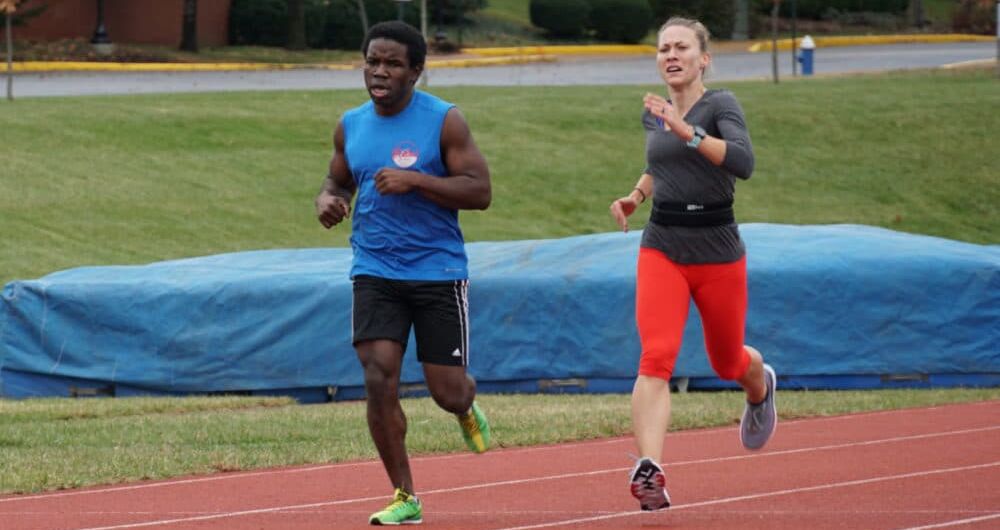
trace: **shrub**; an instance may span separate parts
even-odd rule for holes
[[[229,29],[229,43],[236,45],[248,45],[281,46],[287,42],[287,17],[286,4],[284,0],[233,0],[230,10]]]
[[[595,30],[597,38],[605,41],[629,43],[637,43],[649,32],[649,22],[652,17],[652,13],[647,0],[590,0],[590,27]]]
[[[429,23],[434,24],[441,23],[451,25],[462,23],[468,13],[484,8],[487,4],[487,0],[428,0],[428,13]]]
[[[735,22],[735,6],[733,0],[648,0],[653,16],[654,23],[656,28],[672,16],[681,16],[698,20],[706,26],[713,37],[720,38],[731,38]]]
[[[797,17],[819,20],[830,17],[832,13],[842,13],[863,12],[901,14],[907,10],[910,0],[796,0],[796,13]],[[757,0],[759,12],[769,14],[772,7],[772,2],[768,0],[761,1]],[[791,17],[791,2],[783,1],[780,7],[780,14],[784,17]]]
[[[350,50],[360,50],[364,37],[364,30],[358,10],[357,0],[325,0],[326,16],[322,31],[315,41],[309,44],[314,47]],[[373,25],[379,22],[396,19],[398,15],[397,4],[394,0],[365,0],[366,12],[369,24]],[[419,28],[419,9],[413,6],[419,6],[419,2],[413,2],[405,9],[404,20],[412,26]]]
[[[708,29],[714,38],[727,39],[731,37],[735,22],[735,7],[732,0],[703,0],[701,3],[701,12],[698,17]]]
[[[590,8],[587,0],[530,0],[530,19],[532,24],[547,31],[551,35],[555,37],[573,37],[582,34],[588,21]]]
[[[360,49],[364,36],[357,0],[306,0],[306,38],[308,46],[315,48]],[[288,22],[286,0],[233,0],[230,11],[229,43],[239,45],[283,46],[287,43]],[[369,24],[396,19],[399,12],[396,0],[364,0]],[[412,2],[405,8],[405,21],[419,28],[419,3]],[[462,2],[463,9],[473,10],[482,0],[450,0],[454,3]]]
[[[229,36],[230,44],[242,45],[283,46],[287,44],[288,21],[286,0],[233,0],[230,11]],[[317,47],[317,43],[322,40],[323,28],[328,17],[327,0],[305,0],[306,42],[311,47]],[[352,14],[357,18],[356,9]]]
[[[691,18],[698,18],[700,11],[699,6],[700,0],[689,1],[681,0],[648,0],[651,9],[656,20],[660,24],[673,16],[681,16]]]
[[[959,0],[954,8],[953,23],[953,30],[960,33],[968,33],[990,35],[995,35],[997,31],[996,25],[997,21],[997,4],[992,0]]]
[[[907,27],[909,23],[906,17],[891,13],[863,11],[857,12],[848,12],[842,13],[834,11],[830,11],[824,17],[824,19],[834,21],[840,24],[848,26],[865,26],[890,31],[896,31],[901,30]]]

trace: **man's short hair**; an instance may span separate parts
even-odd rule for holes
[[[363,42],[361,50],[366,57],[370,41],[381,38],[395,41],[406,46],[408,59],[411,67],[424,67],[427,47],[423,36],[416,29],[402,21],[384,21],[371,26]]]

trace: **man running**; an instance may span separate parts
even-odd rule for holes
[[[415,494],[405,443],[407,424],[398,396],[402,361],[411,328],[429,392],[439,407],[456,415],[467,445],[477,453],[487,450],[491,433],[485,416],[474,401],[477,386],[466,370],[469,359],[467,258],[457,210],[487,208],[492,200],[488,165],[476,145],[464,117],[454,105],[414,88],[424,68],[426,44],[420,33],[405,23],[394,21],[373,25],[363,41],[364,80],[371,101],[346,112],[336,128],[329,173],[315,202],[320,224],[329,229],[351,215],[351,199],[357,194],[352,220],[353,344],[365,374],[368,427],[395,492],[391,503],[368,519],[372,525],[416,524],[422,522],[422,506]]]

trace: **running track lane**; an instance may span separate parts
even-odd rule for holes
[[[626,486],[633,445],[631,437],[531,448],[495,450],[482,455],[464,454],[417,458],[412,460],[418,491],[425,505],[424,524],[439,529],[524,530],[538,528],[595,529],[643,528],[728,529],[734,528],[811,529],[845,528],[925,530],[933,528],[1000,529],[1000,400],[980,403],[782,422],[767,449],[757,453],[745,452],[739,445],[735,427],[673,433],[665,441],[667,480],[674,507],[659,513],[640,513]],[[387,502],[390,489],[379,462],[362,462],[215,475],[36,495],[0,497],[0,527],[4,530],[70,530],[155,529],[159,530],[272,529],[318,530],[365,528],[367,516]]]

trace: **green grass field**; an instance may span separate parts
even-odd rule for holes
[[[28,492],[234,470],[377,458],[367,432],[364,402],[298,405],[281,398],[215,398],[44,399],[13,402],[0,400],[0,493]],[[630,432],[629,395],[484,395],[477,398],[490,416],[496,446],[511,447],[622,435]],[[933,405],[1000,398],[1000,389],[980,390],[942,390],[838,392],[781,392],[780,413],[783,420],[805,417]],[[406,443],[412,455],[466,451],[454,418],[437,408],[429,398],[403,400],[410,427]],[[732,392],[675,394],[672,430],[737,424],[742,408],[742,395]],[[625,453],[621,455],[623,468],[631,462]],[[734,427],[733,445],[738,443]]]
[[[485,9],[483,9],[483,13],[495,18],[507,20],[525,25],[530,25],[530,12],[529,8],[530,4],[529,0],[489,0]]]
[[[331,132],[341,112],[366,98],[361,90],[346,91],[243,93],[27,99],[0,103],[0,282],[32,278],[66,267],[136,263],[240,250],[345,245],[349,226],[325,232],[314,219],[312,201],[329,162]],[[979,243],[999,243],[1000,165],[995,148],[1000,92],[992,70],[906,73],[788,81],[725,83],[737,94],[747,113],[758,163],[753,179],[737,184],[737,216],[742,222],[805,223],[861,223]],[[365,426],[362,402],[297,407],[282,399],[186,399],[46,400],[0,401],[0,493],[22,492],[197,473],[375,457]],[[460,104],[492,169],[495,202],[488,211],[461,214],[469,240],[509,240],[558,237],[615,230],[606,206],[631,188],[643,166],[643,134],[638,122],[643,93],[658,87],[574,87],[570,88],[455,88],[431,90]],[[501,445],[514,446],[625,434],[629,430],[628,396],[482,396]],[[788,392],[782,395],[781,417],[786,418],[1000,398],[1000,389],[854,392]],[[418,454],[463,450],[454,421],[425,398],[405,401],[412,428],[409,446]],[[740,395],[730,392],[678,394],[673,429],[731,424],[740,412]]]
[[[0,283],[37,277],[56,270],[83,265],[131,264],[241,250],[346,245],[349,228],[323,230],[314,217],[312,201],[329,162],[332,131],[341,113],[366,98],[362,90],[348,91],[241,93],[26,99],[0,104],[2,178],[0,186]],[[995,144],[1000,96],[991,70],[968,72],[916,73],[786,81],[777,86],[766,82],[725,83],[740,99],[747,114],[758,163],[753,178],[737,185],[737,215],[742,222],[793,223],[859,223],[980,243],[997,243],[1000,160],[995,155]],[[460,104],[491,167],[495,201],[487,212],[462,212],[463,229],[470,241],[550,238],[615,230],[606,205],[629,190],[643,167],[643,133],[638,123],[642,94],[657,87],[510,88],[452,88],[431,90]]]

